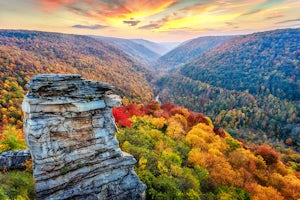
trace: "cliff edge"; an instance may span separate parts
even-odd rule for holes
[[[120,104],[120,98],[116,95],[112,95],[113,86],[106,83],[96,82],[83,79],[80,75],[41,74],[36,76],[31,79],[28,85],[29,91],[24,100],[22,106],[24,114],[24,132],[27,144],[30,150],[34,165],[34,177],[36,181],[36,193],[38,199],[77,199],[88,199],[92,200],[105,199],[143,199],[146,187],[139,179],[133,169],[133,165],[137,162],[131,155],[124,153],[120,150],[118,142],[115,136],[116,128],[113,117],[111,113],[111,108]]]

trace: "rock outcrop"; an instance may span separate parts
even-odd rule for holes
[[[118,142],[115,136],[116,128],[111,112],[111,107],[120,104],[120,98],[116,95],[112,95],[113,86],[105,83],[95,82],[83,79],[78,75],[48,75],[44,74],[33,77],[28,84],[29,91],[24,100],[22,106],[24,114],[24,131],[27,144],[30,149],[31,154],[34,164],[34,177],[36,181],[36,193],[38,199],[83,199],[96,199],[143,199],[146,187],[139,179],[133,169],[133,165],[137,162],[131,155],[124,153],[119,149]]]
[[[20,169],[24,169],[26,168],[24,164],[25,162],[31,158],[31,156],[29,150],[21,150],[17,151],[10,151],[4,152],[0,154],[0,169],[1,171],[7,169],[7,170]]]

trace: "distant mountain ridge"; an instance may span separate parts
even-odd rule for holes
[[[161,44],[142,39],[127,39],[111,37],[97,36],[89,36],[95,38],[98,40],[107,42],[119,48],[128,54],[136,59],[140,62],[142,62],[148,65],[152,65],[154,61],[158,59],[160,56],[169,51],[169,49],[165,47],[166,45]]]
[[[169,48],[168,48],[166,44],[161,43],[157,43],[142,39],[129,39],[134,42],[142,45],[154,52],[160,55],[161,56],[168,52],[171,49]]]
[[[207,51],[225,42],[230,39],[234,38],[234,36],[209,36],[205,37],[201,37],[197,38],[184,42],[177,47],[166,54],[160,57],[157,61],[153,66],[156,70],[161,71],[173,70],[187,63],[191,62],[191,61]]]

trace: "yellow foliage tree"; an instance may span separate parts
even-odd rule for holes
[[[251,183],[251,184],[247,186],[247,190],[253,195],[251,195],[253,200],[284,200],[284,198],[277,190],[272,187],[269,186],[269,187],[262,186],[255,183]]]
[[[0,152],[8,151],[9,150],[13,150],[26,149],[27,147],[25,143],[24,136],[22,130],[18,129],[14,126],[10,125],[6,125],[4,128],[4,129],[0,136]]]
[[[184,137],[185,136],[185,132],[181,123],[175,120],[171,120],[171,118],[168,126],[168,127],[166,131],[166,134],[173,139],[179,139]]]

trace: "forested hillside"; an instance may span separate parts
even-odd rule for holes
[[[191,61],[199,56],[205,52],[219,45],[232,38],[234,37],[232,36],[210,36],[206,37],[201,37],[187,41],[177,47],[166,54],[160,57],[154,65],[153,65],[156,70],[161,71],[165,71],[178,68],[178,67]]]
[[[300,133],[300,103],[299,105],[300,93],[300,29],[287,29],[253,34],[239,37],[232,39],[200,56],[192,62],[183,66],[179,72],[162,78],[157,82],[160,89],[159,95],[163,102],[173,101],[173,102],[204,113],[211,117],[217,126],[224,127],[234,136],[245,138],[253,142],[263,142],[269,140],[276,142],[276,139],[291,145],[300,151],[300,141],[299,137]]]
[[[181,70],[182,74],[195,80],[199,80],[210,84],[232,90],[237,90],[241,91],[248,90],[252,94],[259,94],[270,93],[282,99],[296,100],[300,100],[300,45],[300,29],[286,29],[267,32],[257,33],[236,38],[221,45],[205,53],[190,63],[184,66]]]
[[[114,83],[115,86],[120,89],[122,93],[128,95],[128,97],[135,97],[143,99],[150,99],[152,96],[152,89],[148,83],[147,78],[151,79],[153,74],[143,67],[144,66],[133,58],[124,53],[123,51],[107,43],[103,42],[84,36],[54,33],[23,31],[0,31],[0,36],[1,58],[0,62],[1,66],[1,77],[14,77],[28,81],[28,77],[38,73],[79,73],[87,78],[95,80]]]
[[[114,109],[113,113],[119,128],[118,139],[123,150],[132,154],[137,160],[136,172],[147,187],[147,199],[162,199],[166,200],[181,199],[191,200],[200,199],[240,199],[247,200],[296,199],[300,198],[300,184],[299,169],[300,155],[290,150],[286,150],[281,154],[273,150],[267,145],[248,145],[243,141],[239,141],[233,138],[224,130],[214,126],[210,119],[201,113],[192,112],[182,107],[166,104],[161,105],[156,102],[150,102],[145,104],[130,104],[124,107]]]
[[[107,43],[101,42],[85,36],[67,35],[63,34],[27,31],[14,31],[2,30],[0,34],[0,121],[2,125],[7,124],[17,124],[20,128],[22,125],[22,114],[20,106],[26,90],[25,85],[31,77],[39,73],[69,73],[81,74],[86,78],[94,80],[112,83],[115,85],[120,94],[132,99],[143,100],[150,100],[153,96],[153,89],[150,85],[147,79],[152,79],[152,74],[138,62],[124,53],[119,49]]]

